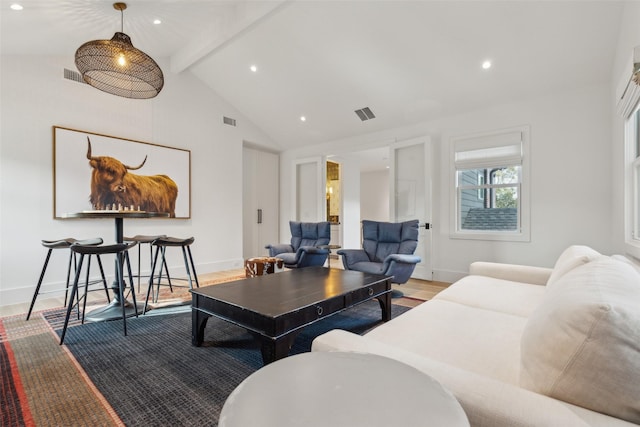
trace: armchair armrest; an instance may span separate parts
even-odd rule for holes
[[[270,244],[265,246],[265,248],[269,250],[269,256],[273,257],[276,256],[281,253],[292,253],[294,252],[293,247],[289,244]]]
[[[549,268],[511,264],[487,262],[473,262],[470,266],[470,274],[490,277],[517,282],[521,282],[545,286],[550,276],[553,269]]]
[[[341,249],[337,251],[337,254],[343,256],[343,264],[346,269],[350,269],[350,266],[356,263],[361,262],[370,262],[369,257],[363,249]]]
[[[393,276],[392,282],[401,284],[406,282],[410,277],[414,270],[416,264],[421,262],[421,257],[411,254],[390,254],[385,259],[382,266],[383,274]]]
[[[421,262],[421,257],[416,255],[400,254],[389,254],[383,263],[387,264],[393,261],[398,263],[415,264]]]

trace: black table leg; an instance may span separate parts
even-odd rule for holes
[[[202,345],[204,338],[204,331],[208,320],[210,315],[204,313],[199,310],[192,308],[192,345],[198,347]]]
[[[288,356],[291,348],[300,330],[296,330],[289,333],[276,339],[262,336],[261,339],[261,352],[263,360],[263,364],[265,365]]]
[[[390,291],[376,298],[377,299],[381,308],[382,314],[382,320],[385,322],[391,320],[391,312],[392,296]]]

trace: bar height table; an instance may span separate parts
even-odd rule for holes
[[[116,243],[123,243],[124,235],[124,218],[168,218],[170,213],[158,212],[132,211],[108,210],[96,210],[94,211],[86,211],[62,214],[62,218],[68,219],[75,218],[90,218],[94,219],[105,218],[110,218],[115,220],[115,239]],[[143,307],[141,303],[137,308],[131,303],[126,300],[121,302],[119,297],[117,276],[112,285],[112,289],[114,297],[110,304],[106,306],[92,311],[85,316],[85,321],[95,322],[122,319],[121,304],[124,303],[127,317],[142,313]],[[133,293],[133,287],[131,283],[130,285]],[[115,264],[117,267],[117,259]]]

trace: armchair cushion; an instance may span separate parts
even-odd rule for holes
[[[291,239],[291,245],[295,251],[302,246],[315,246],[328,245],[330,240],[330,222],[321,222],[315,223],[290,221]]]

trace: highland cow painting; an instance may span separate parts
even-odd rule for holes
[[[62,218],[65,214],[93,210],[133,210],[151,212],[166,212],[173,218],[190,218],[190,151],[138,141],[97,134],[54,126],[53,131],[54,177],[54,218]]]

